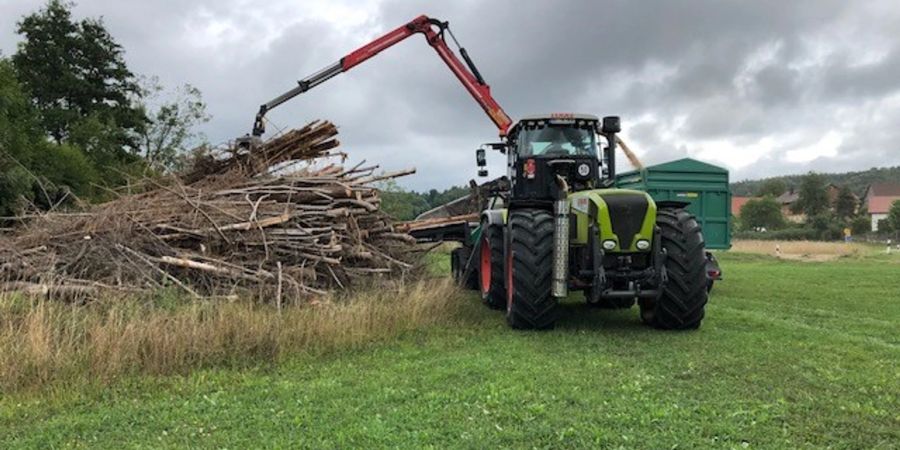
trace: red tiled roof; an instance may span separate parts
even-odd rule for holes
[[[873,183],[869,188],[867,195],[881,197],[889,196],[893,197],[900,196],[900,184],[896,183],[883,182],[879,183]]]
[[[733,196],[731,200],[731,212],[734,216],[738,217],[740,216],[740,212],[742,208],[747,202],[754,197],[747,197]]]
[[[884,214],[888,212],[894,201],[900,201],[900,184],[883,182],[881,183],[874,183],[870,185],[866,193],[866,201],[869,214]]]
[[[888,212],[892,204],[896,201],[900,201],[900,195],[895,196],[869,196],[867,199],[868,203],[867,208],[869,214],[884,214]]]

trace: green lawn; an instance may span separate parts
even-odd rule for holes
[[[445,326],[404,335],[397,340],[323,358],[299,357],[276,367],[253,370],[205,370],[186,377],[129,379],[106,389],[93,387],[25,394],[0,400],[0,448],[27,447],[358,447],[459,447],[794,448],[799,447],[898,448],[900,435],[900,265],[895,258],[846,259],[828,263],[791,263],[758,256],[725,254],[720,257],[728,279],[716,286],[703,327],[697,332],[662,332],[642,327],[635,311],[602,311],[568,303],[556,330],[537,334],[507,330],[500,314],[480,307],[474,295]]]

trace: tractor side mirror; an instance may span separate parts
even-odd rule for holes
[[[482,177],[486,177],[488,175],[488,171],[484,167],[487,165],[486,160],[486,152],[484,148],[480,148],[476,150],[476,163],[479,168],[478,172],[478,176]]]
[[[621,127],[620,118],[617,116],[607,116],[602,118],[602,128],[601,130],[603,134],[613,134],[621,132]]]

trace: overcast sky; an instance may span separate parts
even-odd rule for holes
[[[516,1],[403,2],[394,0],[79,0],[75,17],[102,16],[114,37],[124,46],[131,70],[142,75],[156,75],[170,88],[187,82],[201,89],[214,119],[202,129],[211,142],[218,143],[248,132],[258,105],[294,85],[295,81],[333,62],[350,51],[422,13],[447,21],[478,65],[500,103],[513,118],[532,113],[575,112],[622,116],[624,137],[647,164],[689,156],[730,168],[734,180],[810,171],[845,171],[900,164],[900,5],[895,1]],[[419,172],[401,184],[417,189],[463,184],[475,175],[474,150],[481,143],[496,140],[496,129],[420,36],[415,36],[269,114],[275,125],[291,128],[321,117],[339,125],[344,150],[390,169],[416,166]],[[15,52],[17,18],[44,5],[41,0],[0,0],[0,50],[6,56]],[[502,155],[490,154],[492,177],[502,173]]]

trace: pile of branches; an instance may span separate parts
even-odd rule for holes
[[[89,295],[106,290],[146,292],[165,287],[180,289],[196,296],[228,295],[248,289],[281,302],[283,298],[303,298],[352,284],[361,278],[402,274],[414,267],[415,239],[394,230],[391,220],[379,210],[380,198],[372,183],[409,174],[412,170],[376,175],[377,166],[343,168],[346,155],[338,151],[337,128],[329,122],[315,122],[258,145],[235,145],[220,152],[197,156],[190,169],[176,178],[139,180],[146,189],[141,193],[123,196],[80,212],[32,214],[0,240],[0,290]]]

